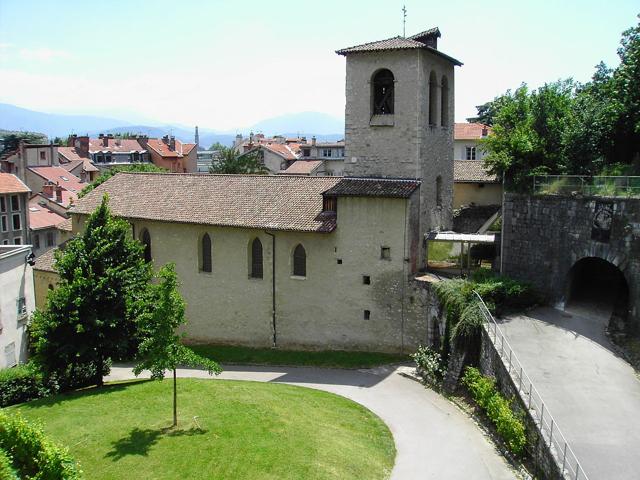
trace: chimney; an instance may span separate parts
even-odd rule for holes
[[[488,134],[488,129],[486,125],[483,125],[482,132],[482,137],[486,137]]]
[[[162,138],[162,142],[168,145],[169,141],[169,137],[168,135],[164,135]]]
[[[60,203],[61,204],[63,203],[62,194],[62,187],[58,185],[56,185],[55,188],[55,192],[56,202]]]
[[[148,136],[146,135],[138,135],[137,138],[139,144],[145,149],[147,148],[148,140]]]
[[[43,186],[42,189],[42,193],[48,198],[52,199],[54,196],[54,191],[55,185],[52,183],[47,181]]]
[[[67,147],[74,147],[75,145],[75,141],[77,137],[77,135],[75,134],[73,134],[69,136],[67,140]]]
[[[102,138],[102,143],[104,147],[108,147],[109,141],[109,136],[107,135],[102,135],[101,133],[100,138]]]
[[[74,145],[80,157],[89,157],[89,142],[90,140],[88,135],[84,135],[76,138]]]
[[[312,135],[311,144],[312,146],[316,146],[316,139],[315,134],[313,137]]]
[[[169,149],[173,151],[175,151],[175,136],[171,136],[169,139]]]

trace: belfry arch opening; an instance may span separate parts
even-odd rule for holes
[[[595,315],[606,321],[610,328],[618,330],[624,329],[629,310],[629,290],[627,282],[623,273],[617,266],[603,259],[596,257],[585,257],[575,263],[569,272],[567,284],[565,309],[577,309],[590,315]]]

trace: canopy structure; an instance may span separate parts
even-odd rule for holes
[[[491,233],[486,234],[446,232],[429,232],[424,236],[427,243],[427,269],[448,276],[460,276],[469,275],[471,271],[480,268],[491,268],[496,255],[496,235]]]

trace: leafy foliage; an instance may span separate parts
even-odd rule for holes
[[[88,219],[83,233],[68,242],[64,250],[56,252],[56,267],[60,280],[57,288],[49,292],[45,311],[35,311],[30,331],[35,360],[47,376],[57,378],[62,389],[77,387],[77,380],[81,379],[88,384],[90,377],[97,385],[102,385],[102,376],[108,372],[111,359],[123,359],[135,352],[138,337],[135,320],[144,307],[145,292],[151,276],[151,266],[143,260],[143,245],[131,238],[130,225],[124,220],[112,217],[108,207],[108,198],[105,194],[101,204]]]
[[[213,161],[209,169],[209,173],[224,174],[264,174],[268,173],[268,169],[262,164],[259,158],[259,152],[255,151],[239,155],[236,152],[234,148],[222,147],[220,150],[220,155],[219,159]]]
[[[591,81],[583,85],[569,79],[547,84],[531,92],[525,84],[514,91],[510,91],[479,107],[477,120],[493,126],[493,134],[481,141],[481,146],[487,153],[485,163],[491,172],[504,176],[507,188],[518,191],[530,191],[532,176],[547,174],[569,174],[598,175],[607,173],[613,164],[627,165],[626,174],[640,174],[640,24],[624,32],[618,52],[621,64],[613,70],[601,63],[597,66]]]
[[[35,364],[29,363],[12,368],[0,370],[0,408],[15,404],[22,403],[30,400],[47,396],[57,392],[58,388],[55,382],[45,380],[44,376]]]
[[[427,383],[438,384],[442,379],[446,369],[440,353],[428,347],[419,346],[416,352],[411,356],[415,363],[419,372]]]
[[[47,136],[43,134],[35,132],[25,132],[1,130],[0,135],[2,139],[2,149],[0,149],[0,153],[7,151],[15,150],[19,145],[21,141],[32,144],[47,143]]]
[[[0,448],[0,478],[4,480],[19,480],[17,473],[14,469],[12,465],[11,458],[7,452]]]
[[[208,149],[208,150],[213,151],[220,151],[228,147],[219,142],[214,142]]]
[[[218,364],[214,361],[198,355],[180,342],[181,336],[175,331],[185,323],[185,304],[178,290],[178,282],[174,264],[170,263],[162,267],[158,273],[159,283],[150,285],[147,303],[150,307],[147,311],[143,312],[138,320],[142,338],[139,348],[140,362],[134,367],[133,372],[137,376],[144,370],[150,370],[152,379],[162,380],[167,369],[173,370],[175,379],[175,370],[180,365],[205,368],[211,374],[219,374],[221,370]],[[174,427],[177,423],[175,381],[174,383]]]
[[[10,415],[5,411],[0,411],[0,451],[6,452],[6,456],[11,459],[12,466],[20,477],[33,479],[52,480],[73,480],[82,478],[81,473],[70,455],[67,449],[56,445],[47,438],[40,427],[29,423],[19,415]]]
[[[496,389],[494,379],[482,375],[479,370],[473,367],[467,367],[462,382],[468,389],[474,399],[481,408],[486,411],[488,417],[495,425],[499,434],[511,452],[518,455],[522,454],[526,445],[526,440],[525,427],[523,421],[512,411],[511,406],[512,401],[505,399]]]
[[[168,172],[168,170],[157,166],[151,163],[137,163],[139,164],[126,165],[113,167],[103,171],[93,182],[82,189],[77,196],[80,198],[84,196],[119,172],[154,172],[163,173]]]

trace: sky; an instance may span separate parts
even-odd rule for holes
[[[588,81],[600,60],[615,67],[621,32],[637,23],[640,6],[637,0],[564,0],[560,1],[450,0],[439,2],[420,0],[275,0],[263,1],[235,0],[109,0],[0,0],[0,102],[45,112],[95,114],[131,121],[204,127],[227,131],[245,127],[264,119],[289,113],[316,111],[344,118],[345,59],[334,50],[402,34],[402,6],[407,5],[406,36],[437,26],[443,34],[437,48],[465,63],[455,71],[456,122],[475,114],[475,107],[525,82],[533,88],[561,78]]]

